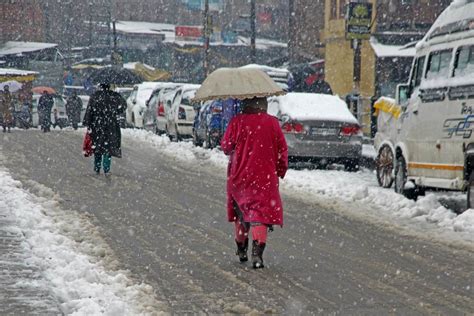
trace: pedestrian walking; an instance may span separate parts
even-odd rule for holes
[[[0,113],[2,120],[2,124],[4,134],[7,130],[9,134],[11,131],[11,126],[13,122],[12,107],[12,98],[11,94],[9,90],[9,86],[5,85],[1,95],[0,96]]]
[[[283,225],[283,207],[279,192],[279,179],[285,176],[288,166],[287,145],[279,123],[276,118],[267,114],[267,98],[258,98],[243,100],[243,112],[232,118],[221,142],[221,147],[225,154],[229,156],[227,188],[227,206],[228,220],[235,223],[235,239],[237,246],[237,254],[241,262],[248,261],[247,252],[250,232],[253,240],[251,258],[253,268],[264,268],[263,253],[266,246],[268,230],[273,230],[273,225]]]
[[[121,158],[121,134],[118,116],[124,114],[126,103],[120,94],[110,90],[110,84],[103,82],[100,86],[101,90],[94,93],[91,97],[84,117],[83,124],[87,128],[92,140],[92,146],[94,154],[94,170],[98,175],[102,166],[105,175],[109,174],[111,166],[111,161],[112,157]]]
[[[52,109],[54,105],[54,100],[52,95],[47,92],[49,91],[44,90],[42,95],[39,100],[38,105],[38,109],[40,120],[41,128],[46,134],[46,132],[50,132],[51,120],[51,115]]]
[[[83,104],[82,101],[77,95],[76,91],[73,91],[71,95],[67,100],[66,105],[66,110],[68,118],[74,130],[77,130],[79,121],[80,121],[80,116]]]

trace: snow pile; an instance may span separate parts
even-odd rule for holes
[[[451,210],[442,205],[440,201],[444,199],[458,199],[460,204],[465,203],[465,195],[461,193],[445,193],[441,194],[428,192],[425,197],[421,197],[415,202],[395,193],[392,189],[385,189],[378,186],[375,175],[369,170],[353,173],[335,170],[289,170],[285,179],[281,181],[282,189],[288,193],[301,197],[329,208],[381,222],[407,227],[410,231],[420,233],[424,236],[436,237],[445,240],[474,242],[474,210],[468,210],[458,216]],[[124,138],[136,141],[142,141],[154,145],[161,152],[183,162],[193,162],[207,159],[214,165],[221,167],[224,176],[228,158],[220,151],[215,149],[209,150],[193,146],[191,142],[171,142],[166,136],[157,136],[152,133],[141,130],[124,130]]]
[[[7,172],[0,170],[0,209],[5,216],[13,220],[12,227],[1,227],[6,230],[21,230],[25,238],[22,245],[28,258],[26,264],[37,267],[42,271],[43,280],[23,280],[19,286],[28,286],[27,282],[32,282],[31,287],[51,288],[54,296],[58,299],[61,311],[68,315],[129,315],[150,314],[154,311],[166,310],[155,300],[152,287],[145,284],[134,284],[125,271],[114,270],[109,272],[104,266],[111,266],[113,262],[111,253],[87,218],[71,211],[67,212],[61,210],[58,206],[57,198],[51,190],[39,184],[32,182],[33,190],[37,191],[36,195],[23,190],[21,182],[15,181]]]

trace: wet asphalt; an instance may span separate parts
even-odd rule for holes
[[[331,314],[344,315],[422,315],[435,314],[458,315],[474,314],[474,250],[464,246],[434,242],[400,232],[396,229],[364,221],[301,199],[294,195],[283,195],[285,210],[285,225],[270,234],[264,257],[266,269],[252,270],[249,264],[240,264],[234,254],[233,226],[226,222],[225,203],[225,172],[214,167],[204,158],[191,162],[180,162],[145,144],[123,139],[123,159],[112,159],[112,175],[108,178],[92,173],[92,160],[81,156],[82,135],[69,131],[55,131],[46,135],[36,130],[24,131],[15,130],[12,134],[0,134],[0,146],[5,163],[11,174],[28,188],[28,179],[41,183],[59,194],[62,208],[76,212],[87,212],[91,214],[92,221],[114,252],[122,268],[129,269],[136,281],[144,281],[154,287],[158,297],[167,303],[172,314],[273,313],[291,315]]]

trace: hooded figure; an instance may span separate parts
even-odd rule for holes
[[[124,113],[126,105],[125,101],[120,94],[112,91],[109,84],[101,84],[101,90],[96,92],[91,97],[83,121],[83,125],[87,127],[92,139],[92,143],[94,152],[94,171],[98,174],[100,173],[101,165],[103,165],[105,175],[110,171],[111,157],[116,157],[121,158],[121,132],[119,124],[118,116]]]
[[[80,120],[80,116],[83,104],[81,99],[77,96],[77,92],[73,91],[71,96],[67,99],[66,107],[66,111],[68,116],[69,121],[70,121],[72,126],[75,130],[78,128],[78,124]]]
[[[2,120],[3,130],[3,132],[10,131],[13,120],[12,111],[11,113],[12,103],[12,97],[9,90],[9,86],[5,85],[2,93],[0,96],[0,116]]]
[[[267,113],[267,98],[255,98],[243,102],[243,113],[232,118],[221,142],[221,147],[225,154],[229,156],[227,191],[227,206],[228,220],[235,223],[235,238],[237,245],[237,254],[241,262],[247,262],[248,234],[251,229],[253,239],[252,250],[252,263],[254,268],[263,268],[263,261],[262,256],[266,245],[267,229],[271,229],[273,225],[283,225],[283,209],[279,191],[279,179],[285,176],[288,166],[288,160],[287,145],[278,120]]]
[[[51,112],[54,105],[54,100],[52,95],[51,95],[45,90],[39,100],[38,105],[38,109],[41,125],[41,127],[44,132],[48,132],[50,131],[51,121]]]

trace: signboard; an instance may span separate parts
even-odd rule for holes
[[[203,27],[201,26],[176,26],[175,29],[175,36],[182,39],[199,39],[203,37],[204,36],[203,31]]]
[[[204,0],[182,0],[183,3],[186,4],[189,9],[194,10],[204,10]],[[222,11],[223,9],[223,1],[221,0],[209,0],[209,10],[212,11]]]
[[[346,24],[346,38],[351,40],[354,39],[368,39],[370,38],[372,18],[372,3],[368,3],[350,2],[347,7]]]

